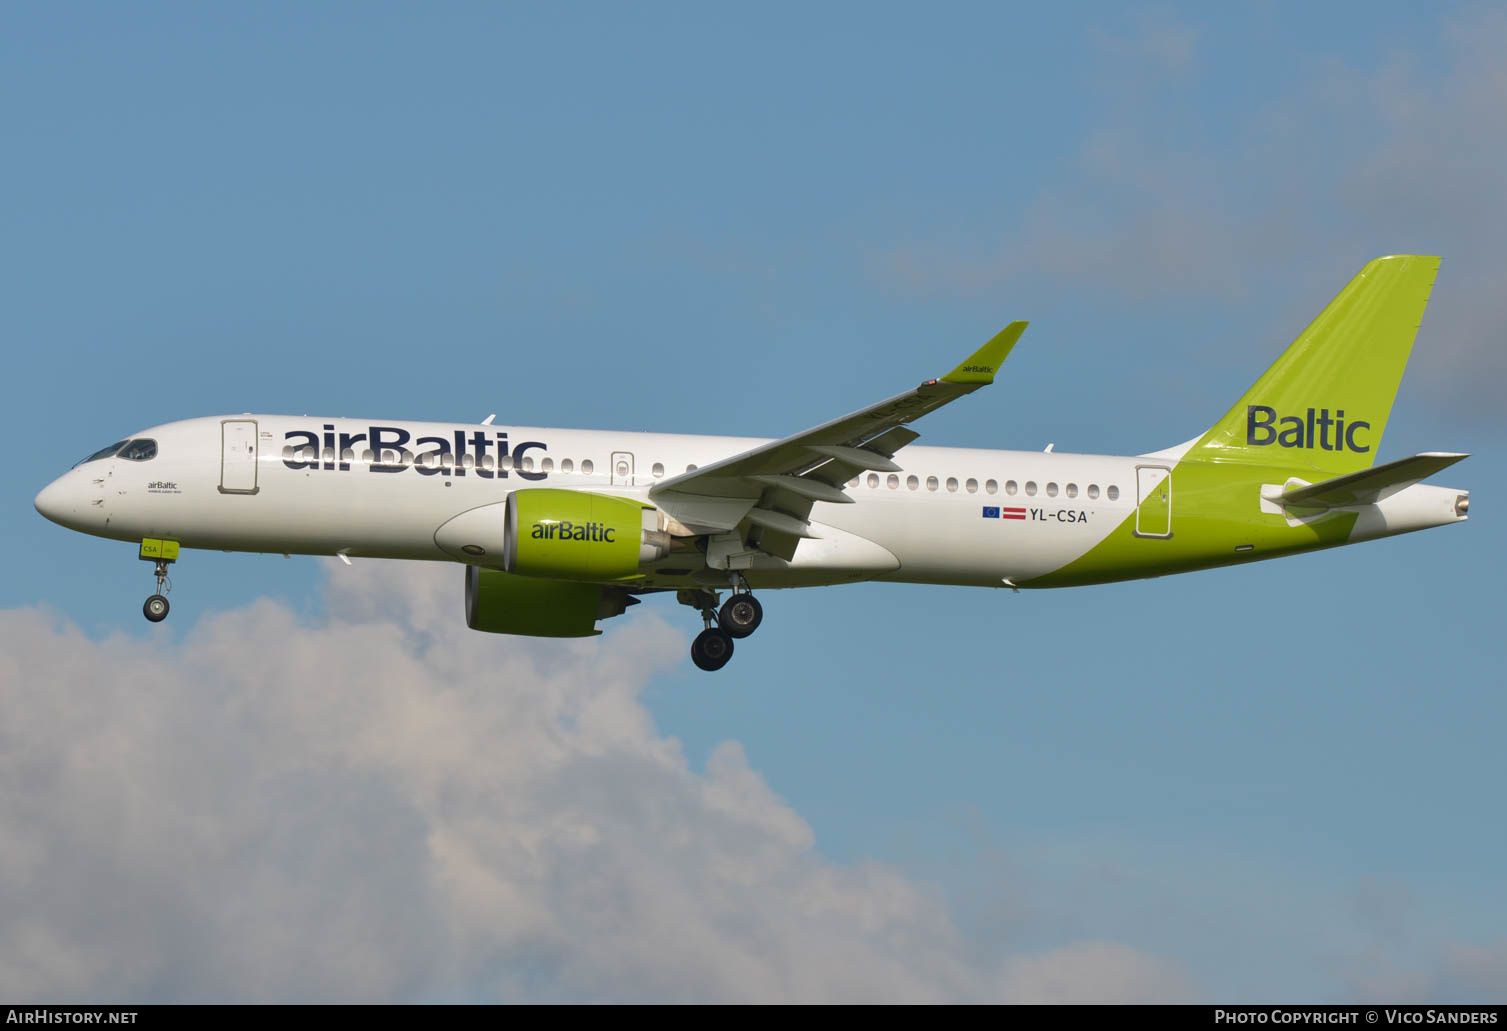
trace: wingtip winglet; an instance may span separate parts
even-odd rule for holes
[[[985,385],[992,383],[995,375],[1028,325],[1027,321],[1016,321],[1008,325],[951,372],[940,378],[944,382],[956,384]]]

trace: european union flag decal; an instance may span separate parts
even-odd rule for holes
[[[983,518],[990,519],[996,519],[1000,518],[1000,511],[999,507],[983,506]]]

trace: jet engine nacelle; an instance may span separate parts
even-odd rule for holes
[[[596,622],[622,613],[638,600],[621,588],[594,584],[525,577],[494,569],[469,565],[465,569],[465,605],[466,621],[469,628],[485,632],[545,637],[583,637],[597,635]]]
[[[505,504],[506,539],[503,566],[507,572],[532,577],[597,582],[625,580],[640,575],[641,567],[669,555],[673,538],[661,529],[661,515],[655,507],[628,499],[599,494],[544,488],[518,490],[510,494]]]
[[[639,574],[646,565],[691,544],[675,537],[690,537],[690,531],[652,506],[632,500],[600,494],[545,488],[530,488],[512,492],[507,499],[463,512],[437,528],[434,539],[438,547],[457,561],[503,569],[520,575],[595,582],[624,580]]]

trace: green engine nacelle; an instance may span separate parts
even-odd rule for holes
[[[509,495],[506,502],[506,538],[504,570],[523,576],[583,581],[612,582],[640,576],[640,564],[664,555],[668,538],[659,531],[656,510],[631,500],[594,493],[539,488],[518,490]]]
[[[601,634],[594,626],[603,609],[603,588],[597,585],[523,577],[497,570],[467,565],[465,575],[465,601],[467,625],[472,629],[489,632],[547,637],[583,637]]]

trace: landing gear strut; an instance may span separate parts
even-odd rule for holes
[[[166,593],[171,591],[171,583],[166,571],[167,562],[160,560],[156,563],[155,572],[157,584],[157,592],[150,596],[143,604],[143,613],[146,619],[152,622],[159,622],[166,618],[170,609],[170,605]]]
[[[171,582],[167,574],[167,568],[179,555],[179,546],[178,542],[158,539],[143,539],[138,557],[155,563],[154,571],[157,591],[143,603],[143,613],[146,619],[155,623],[165,619],[171,609],[166,595],[171,591]]]
[[[733,655],[735,640],[748,637],[760,626],[763,616],[762,606],[752,594],[745,580],[739,574],[733,583],[733,594],[718,608],[720,597],[718,592],[708,589],[687,589],[678,592],[678,600],[683,604],[696,608],[702,619],[704,628],[692,643],[691,656],[694,664],[700,669],[714,671],[724,667]]]

